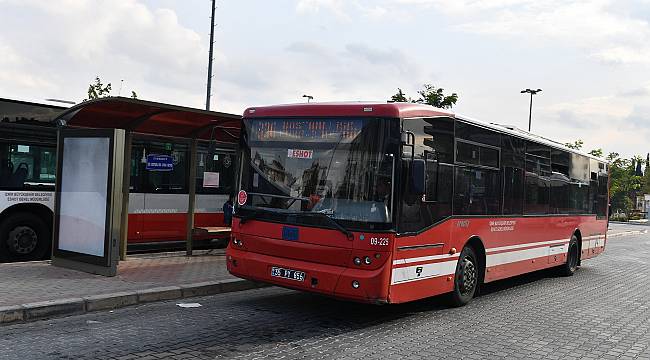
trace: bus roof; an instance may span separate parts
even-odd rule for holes
[[[0,98],[0,123],[7,124],[14,124],[37,125],[46,126],[50,124],[52,120],[67,108],[51,102],[37,102],[14,99]]]
[[[335,102],[331,103],[310,103],[288,104],[258,107],[252,107],[245,110],[244,117],[253,117],[320,116],[369,116],[403,118],[418,117],[445,116],[453,116],[453,114],[445,110],[426,105],[415,103],[397,103],[375,102]]]
[[[300,103],[255,107],[251,107],[245,110],[244,117],[248,118],[265,117],[291,117],[314,116],[368,116],[401,118],[405,119],[427,117],[446,117],[453,118],[496,131],[565,151],[582,155],[601,162],[607,162],[606,160],[581,151],[569,148],[563,144],[512,126],[484,122],[443,109],[424,104],[396,102],[365,102]]]
[[[161,103],[121,97],[108,97],[83,102],[70,108],[55,119],[57,124],[73,127],[92,128],[119,128],[142,134],[186,138],[192,138],[232,143],[238,143],[241,116],[234,114],[230,114]],[[217,130],[212,134],[213,129]]]
[[[72,105],[74,105],[74,103],[62,100],[50,99],[38,100],[34,100],[11,98],[0,98],[0,103],[7,103],[27,105],[31,106],[63,110],[70,107]]]

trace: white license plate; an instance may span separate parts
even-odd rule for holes
[[[277,267],[271,267],[271,277],[277,277],[302,282],[305,278],[305,273],[301,271],[294,270]]]

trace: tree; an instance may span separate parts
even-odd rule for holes
[[[398,92],[392,96],[390,101],[395,102],[411,102],[410,99],[407,99],[401,88],[398,88]]]
[[[624,159],[620,158],[618,153],[613,152],[607,156],[607,160],[610,161],[610,197],[613,210],[619,210],[628,213],[634,208],[636,197],[643,186],[643,177],[636,175],[636,164],[640,161],[641,157],[635,156],[630,159]]]
[[[104,85],[101,80],[99,76],[96,76],[95,81],[89,85],[87,93],[88,97],[82,101],[92,100],[100,98],[109,97],[112,89],[111,83]],[[136,91],[131,91],[131,98],[136,99],[138,98]]]
[[[642,193],[645,194],[650,194],[650,153],[646,156],[645,169],[643,176],[643,184]]]
[[[86,101],[109,96],[111,91],[111,83],[106,84],[108,85],[103,85],[98,75],[93,83],[91,83],[88,88],[87,95],[88,93],[88,98],[83,101]]]
[[[449,109],[455,105],[458,99],[458,95],[456,93],[446,96],[443,88],[438,88],[431,84],[424,84],[423,89],[418,91],[420,98],[415,100],[409,97],[407,98],[405,93],[399,87],[397,93],[393,95],[389,101],[396,102],[407,102],[428,104],[438,108]]]
[[[417,91],[421,98],[416,101],[419,103],[424,103],[436,107],[444,109],[450,109],[457,103],[458,96],[455,92],[448,96],[445,96],[443,92],[445,90],[442,88],[437,88],[431,84],[424,84],[424,90]]]
[[[583,145],[583,142],[580,138],[572,143],[565,143],[565,146],[571,149],[579,150],[581,149]]]
[[[597,157],[601,157],[603,156],[603,152],[602,148],[598,148],[590,151],[589,154]]]

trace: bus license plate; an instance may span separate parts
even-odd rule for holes
[[[301,282],[305,280],[305,273],[301,271],[294,270],[276,267],[271,267],[271,277],[278,277]]]

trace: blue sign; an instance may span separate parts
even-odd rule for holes
[[[295,227],[283,226],[282,231],[282,236],[283,240],[296,241],[299,239],[299,229]]]
[[[173,157],[168,155],[149,154],[151,155],[147,155],[146,170],[151,171],[172,171],[174,166],[173,161]]]

